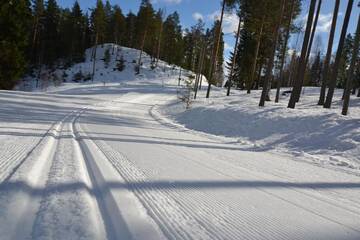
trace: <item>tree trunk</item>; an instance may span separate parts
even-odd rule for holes
[[[262,18],[261,25],[259,33],[258,37],[257,35],[256,45],[254,57],[252,67],[250,78],[250,82],[248,85],[250,86],[246,86],[247,88],[247,93],[250,94],[254,79],[256,70],[257,63],[257,59],[261,43],[261,39],[263,31],[265,20],[265,13]]]
[[[333,68],[333,72],[332,72],[329,84],[329,88],[324,106],[324,108],[330,108],[332,103],[333,95],[335,90],[338,73],[340,61],[341,61],[344,44],[348,26],[351,14],[354,1],[355,0],[349,0],[343,25],[339,43],[338,50],[336,56],[335,62]]]
[[[98,37],[98,33],[96,33],[95,42],[94,52],[93,59],[93,64],[92,79],[91,77],[92,82],[94,82],[94,78],[96,65],[96,55],[97,51]]]
[[[321,8],[322,0],[319,0],[316,13],[315,16],[314,25],[313,23],[312,31],[310,39],[310,42],[308,47],[308,51],[306,57],[306,65],[308,62],[311,54],[311,50],[312,48],[313,42],[315,35],[318,21]]]
[[[180,86],[181,77],[182,73],[182,69],[183,68],[179,67],[180,68],[178,82],[178,86]]]
[[[136,73],[136,74],[140,74],[140,70],[142,57],[143,50],[147,34],[147,30],[146,29],[143,36],[143,40],[142,40],[140,53],[138,61],[138,67]]]
[[[161,42],[162,35],[163,29],[163,22],[161,21],[159,36],[157,50],[157,54],[156,66],[157,68],[158,64],[160,58]]]
[[[306,29],[305,32],[303,43],[301,54],[299,61],[299,64],[297,70],[296,78],[289,102],[288,107],[289,108],[295,108],[296,102],[298,98],[297,96],[301,94],[302,83],[304,78],[306,67],[306,56],[309,43],[314,14],[315,10],[316,0],[311,0]]]
[[[265,65],[261,62],[260,61],[258,73],[256,80],[253,85],[253,87],[256,91],[257,90],[259,89],[259,85],[261,80],[261,76],[263,68],[263,65]],[[250,94],[250,92],[247,93]]]
[[[201,53],[199,67],[198,71],[198,75],[196,81],[194,89],[195,91],[194,95],[194,99],[198,98],[197,97],[197,94],[199,86],[200,78],[202,77],[202,73],[205,56],[206,48],[206,46],[204,42],[203,47]]]
[[[274,29],[273,36],[272,50],[270,58],[268,61],[268,63],[266,71],[266,75],[264,80],[262,92],[259,104],[260,107],[264,107],[266,99],[269,93],[268,91],[268,87],[269,87],[272,75],[276,50],[279,35],[279,31],[281,24],[285,8],[285,4],[287,0],[282,0],[282,4],[281,11],[279,17],[278,23],[276,23],[276,25]]]
[[[329,70],[331,57],[335,33],[337,23],[337,19],[339,10],[340,0],[336,0],[334,10],[331,28],[328,44],[328,46],[326,56],[324,63],[324,69],[322,78],[322,82],[319,100],[317,105],[324,105],[325,98],[326,92],[326,88],[329,76],[330,68]]]
[[[216,42],[215,49],[212,59],[210,75],[208,83],[206,98],[208,98],[210,97],[210,93],[213,76],[213,72],[216,72],[217,67],[216,65],[218,54],[221,37],[222,29],[223,18],[224,14],[225,6],[226,1],[224,0],[223,1],[221,15],[220,22],[218,30],[217,40]]]
[[[239,20],[237,32],[236,37],[235,46],[234,44],[234,49],[233,54],[234,52],[232,64],[228,81],[227,96],[231,95],[230,94],[232,84],[232,80],[234,68],[234,66],[236,62],[237,53],[238,43],[240,35],[241,25],[241,16],[239,16]]]
[[[319,0],[316,13],[315,16],[315,18],[312,29],[310,40],[305,61],[305,67],[308,64],[311,53],[314,37],[316,32],[317,24],[321,8],[322,0]],[[300,93],[296,95],[296,102],[299,102],[301,93],[302,91],[302,87],[304,83],[304,79],[302,79],[301,87],[299,92]]]
[[[283,47],[281,64],[280,69],[280,73],[279,78],[277,82],[277,89],[276,93],[275,102],[277,103],[279,102],[280,94],[280,90],[283,80],[284,66],[286,58],[287,46],[290,35],[291,22],[292,22],[293,15],[295,3],[295,0],[292,0],[291,10],[288,23],[287,26],[287,30],[285,38],[285,42]]]
[[[352,84],[354,77],[354,70],[356,63],[358,55],[359,50],[360,32],[360,16],[359,14],[357,29],[354,42],[353,55],[351,61],[350,67],[348,71],[348,77],[345,90],[344,100],[343,104],[342,115],[347,115],[348,111],[349,104],[350,100],[350,96],[351,92]]]

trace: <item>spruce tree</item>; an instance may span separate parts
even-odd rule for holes
[[[60,16],[60,9],[57,4],[56,0],[48,0],[46,4],[45,15],[45,21],[44,40],[43,38],[44,44],[43,49],[41,50],[44,57],[44,63],[48,65],[48,66],[52,66],[58,58],[61,52],[61,45],[60,41],[61,37],[59,32]]]
[[[29,41],[29,32],[31,32],[31,10],[29,1],[25,0],[18,0],[16,1],[5,1],[0,6],[0,83],[0,89],[12,89],[16,84],[18,79],[25,69],[26,61],[25,50],[26,52],[26,47]]]

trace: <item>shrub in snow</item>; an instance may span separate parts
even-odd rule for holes
[[[123,55],[122,55],[118,61],[117,66],[117,70],[121,72],[125,69],[125,61]]]
[[[63,71],[62,78],[64,82],[66,82],[68,77],[68,73],[67,75],[66,71]]]
[[[136,64],[134,68],[135,74],[139,74],[140,72],[140,65]]]
[[[181,101],[185,103],[186,109],[190,109],[192,103],[193,95],[193,84],[195,77],[194,75],[189,75],[185,80],[185,86],[177,91],[178,97]]]
[[[73,77],[73,81],[76,82],[81,82],[82,81],[84,77],[81,71],[80,69],[80,71],[76,73]]]
[[[108,68],[109,66],[109,64],[111,60],[110,50],[109,48],[105,50],[104,55],[104,60],[103,58],[104,62],[105,68]]]
[[[91,79],[92,78],[90,73],[89,73],[85,75],[84,79],[85,83],[86,81],[90,81]]]

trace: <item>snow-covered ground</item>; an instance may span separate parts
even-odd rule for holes
[[[288,117],[299,131],[306,128],[295,121],[299,118],[315,118],[311,124],[317,124],[318,115],[324,115],[322,126],[338,123],[345,135],[357,131],[356,126],[349,130],[351,125],[343,125],[346,120],[357,122],[355,112],[344,120],[332,110],[328,112],[309,111],[311,103],[299,105],[300,111],[292,111],[272,104],[263,109],[257,109],[256,100],[248,99],[248,103],[241,103],[246,94],[237,93],[227,101],[222,96],[223,90],[214,89],[214,98],[208,101],[202,98],[204,92],[200,93],[200,100],[194,104],[192,109],[184,112],[177,103],[177,74],[167,70],[164,74],[157,72],[147,75],[145,70],[143,76],[117,81],[110,79],[105,87],[100,80],[93,84],[87,83],[81,84],[69,83],[45,93],[0,91],[0,239],[197,239],[313,239],[360,240],[360,178],[355,168],[345,172],[341,166],[330,168],[321,162],[313,164],[315,154],[305,148],[315,143],[316,138],[308,145],[300,134],[283,123],[285,129],[279,134],[289,134],[288,139],[278,136],[280,150],[274,151],[275,139],[269,126]],[[318,143],[319,156],[324,157],[329,150]],[[339,148],[337,154],[351,163],[356,161],[347,157],[350,151],[341,156]],[[296,150],[291,140],[290,134],[300,143]],[[180,122],[208,134],[184,128]],[[238,122],[240,118],[237,113],[245,119],[247,128]],[[223,116],[225,120],[219,124],[220,114],[225,112],[229,114]],[[304,152],[301,158],[293,155],[295,151]],[[312,134],[310,122],[307,127],[307,135]],[[265,125],[261,118],[274,122]],[[249,133],[257,129],[267,132]],[[276,124],[273,129],[281,130]],[[234,131],[229,130],[232,124]],[[219,137],[211,134],[224,135]]]
[[[170,65],[163,61],[158,61],[157,68],[152,69],[153,63],[150,56],[143,51],[140,72],[140,74],[135,74],[134,68],[138,63],[140,52],[139,50],[124,47],[114,44],[102,44],[97,46],[96,51],[95,65],[94,66],[93,56],[95,49],[95,47],[87,49],[85,52],[85,61],[74,65],[66,69],[56,69],[58,70],[49,69],[43,66],[39,75],[39,70],[35,71],[35,77],[29,76],[25,76],[16,88],[17,90],[30,91],[52,91],[54,86],[63,85],[62,80],[68,83],[77,82],[84,84],[102,83],[100,84],[118,83],[124,81],[138,81],[150,79],[168,78],[179,74],[179,67],[174,65]],[[116,68],[122,56],[124,60],[124,67],[121,72]],[[107,66],[104,61],[105,53],[108,50],[110,54],[110,60]],[[188,76],[191,72],[182,70],[182,77]],[[76,75],[81,73],[82,77],[81,80],[76,79]],[[95,68],[93,83],[91,77],[93,72]],[[70,88],[72,87],[71,83],[66,85]],[[37,84],[37,79],[40,74],[40,79]],[[57,87],[54,91],[58,91]]]
[[[182,103],[175,101],[160,110],[166,115],[185,127],[206,133],[224,136],[224,141],[232,141],[238,143],[242,149],[255,151],[266,152],[286,153],[301,161],[306,161],[323,166],[352,172],[360,175],[360,98],[352,97],[349,116],[341,116],[341,90],[336,91],[334,103],[332,109],[325,109],[317,105],[319,93],[319,88],[308,88],[304,90],[303,95],[295,110],[288,109],[287,104],[289,99],[288,95],[281,96],[280,103],[267,102],[265,107],[261,108],[258,105],[261,91],[254,91],[250,95],[243,91],[234,91],[230,98],[226,96],[226,90],[214,88],[210,99],[204,99],[205,91],[200,92],[200,98],[192,104],[192,108],[186,112]]]

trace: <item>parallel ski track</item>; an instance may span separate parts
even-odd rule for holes
[[[63,119],[53,124],[51,128],[49,128],[44,136],[27,155],[25,158],[20,161],[15,162],[12,164],[17,164],[10,175],[9,174],[3,183],[4,191],[8,191],[6,189],[7,184],[12,184],[13,182],[22,181],[27,182],[27,179],[31,179],[31,183],[28,183],[29,185],[44,186],[47,180],[48,172],[49,170],[47,166],[52,163],[58,142],[59,133],[61,132],[64,126],[64,122],[75,112],[71,112],[63,117]],[[14,212],[18,214],[11,216],[9,228],[14,228],[13,231],[2,237],[13,239],[27,239],[31,233],[33,225],[40,203],[41,197],[36,195],[32,196],[32,192],[27,193],[24,195],[21,189],[9,189],[16,192],[10,192],[10,195],[5,194],[1,197],[8,199],[5,201],[10,201],[8,207],[11,209],[7,209],[10,213]],[[17,175],[18,171],[22,171],[24,175]],[[36,172],[35,176],[30,175],[32,172]],[[15,206],[12,202],[18,203]],[[9,224],[7,220],[5,224]],[[10,238],[9,234],[12,235]]]
[[[99,140],[92,140],[120,174],[128,183],[130,187],[158,224],[166,235],[172,239],[192,239],[193,234],[184,232],[197,228],[197,233],[202,232],[203,238],[218,239],[252,239],[256,236],[262,239],[303,239],[304,235],[299,232],[305,233],[307,229],[297,226],[296,229],[301,231],[295,231],[289,235],[286,233],[273,232],[272,229],[277,229],[278,217],[272,215],[272,218],[261,216],[261,219],[255,219],[251,211],[245,211],[235,214],[230,210],[220,216],[218,212],[212,211],[215,205],[221,209],[227,209],[229,202],[220,200],[214,195],[210,193],[200,193],[195,188],[189,187],[183,190],[174,191],[154,188],[150,190],[143,190],[131,184],[132,182],[141,183],[146,183],[147,175],[137,167],[122,153],[114,149],[103,141]],[[176,210],[175,216],[181,216],[186,221],[185,225],[190,224],[187,226],[182,226],[181,219],[169,221],[174,215],[170,212]],[[271,195],[297,207],[301,207],[294,203],[261,189],[257,189],[262,192]],[[265,219],[266,225],[262,227],[260,232],[250,226],[263,224]],[[237,209],[242,209],[240,205],[235,201],[229,204]],[[236,180],[236,176],[230,176],[222,172],[216,171],[225,176]],[[241,223],[242,227],[241,232],[238,231],[237,226],[233,223]],[[252,219],[251,225],[242,218],[246,215],[245,219]],[[162,203],[166,204],[165,206],[170,206],[170,211],[166,209]],[[358,232],[358,230],[343,225],[345,227]],[[193,214],[200,209],[201,214]],[[324,217],[313,212],[308,211],[320,217]],[[309,194],[305,194],[309,197],[314,197]],[[324,199],[315,198],[321,201]],[[228,221],[229,217],[233,221]],[[299,193],[304,194],[301,190]],[[341,223],[333,223],[342,225]],[[193,236],[200,236],[196,234]],[[197,206],[195,210],[194,206]]]
[[[37,142],[33,143],[28,143],[32,146],[30,147],[26,144],[17,145],[14,150],[14,146],[9,146],[11,152],[13,152],[10,158],[0,161],[0,184],[6,181],[11,178],[11,177],[16,171],[28,158],[39,146],[43,144],[47,136],[55,136],[53,132],[56,132],[56,128],[64,122],[70,115],[75,112],[71,112],[63,117],[61,120],[53,123],[51,125]]]
[[[56,149],[65,150],[72,147],[72,153],[66,152],[66,156],[57,156],[57,152],[54,156],[46,185],[50,187],[54,186],[56,191],[57,178],[61,177],[61,179],[66,181],[71,179],[72,174],[68,175],[65,174],[65,177],[70,179],[64,179],[62,172],[58,173],[59,169],[62,171],[66,170],[75,171],[73,174],[80,174],[79,171],[85,171],[86,175],[90,174],[86,166],[86,160],[76,137],[76,133],[74,126],[76,120],[82,112],[84,110],[79,110],[68,117],[67,120],[60,133],[60,139],[57,143]],[[77,237],[83,239],[106,239],[108,234],[106,226],[104,224],[104,218],[103,213],[99,207],[99,200],[97,196],[91,193],[86,189],[80,189],[72,193],[71,192],[73,200],[78,199],[71,206],[72,209],[66,209],[66,211],[77,212],[78,215],[74,216],[74,219],[68,219],[76,225],[71,231],[77,232],[82,235]],[[40,235],[44,239],[48,239],[46,222],[48,211],[53,210],[55,215],[51,218],[56,218],[58,204],[66,203],[66,198],[70,196],[53,196],[57,192],[45,195],[41,201],[37,217],[34,222],[34,226],[38,227],[33,229],[32,236],[37,239]],[[89,228],[89,226],[82,226],[82,221],[91,221],[96,220],[97,224]],[[92,229],[98,229],[98,225],[104,227],[105,235],[99,235],[99,231],[92,232]],[[74,140],[74,142],[62,142],[61,138],[65,137]],[[92,189],[94,185],[90,176],[87,177],[91,184],[86,187]],[[51,227],[57,228],[56,223],[57,219],[52,219],[52,224],[56,225]],[[89,213],[93,219],[91,220],[84,219]],[[96,212],[101,215],[101,219],[95,219]],[[81,156],[77,156],[76,147],[80,152]],[[84,207],[84,213],[78,211]],[[60,239],[58,235],[60,233],[56,233],[56,239]],[[73,157],[72,159],[68,159],[69,155]],[[61,165],[65,162],[65,166]],[[91,207],[88,210],[87,207]],[[90,209],[91,213],[88,212]],[[75,179],[79,177],[78,175]],[[65,168],[64,170],[60,169]]]
[[[150,108],[148,112],[151,117],[164,127],[173,129],[176,131],[182,132],[186,131],[197,136],[204,137],[218,142],[224,144],[228,144],[223,138],[218,136],[212,135],[194,130],[188,129],[176,123],[172,122],[172,120],[165,117],[158,111],[158,105],[155,105]],[[316,196],[309,190],[298,190],[292,187],[292,190],[308,196],[317,200],[323,201],[327,203],[336,207],[347,209],[349,212],[354,211],[360,214],[360,201],[354,199],[348,200],[341,204],[334,202],[341,200],[341,193],[334,191],[336,190],[331,191],[336,195],[336,199],[331,201],[328,199],[318,197],[320,196]],[[246,168],[233,163],[233,162],[225,158],[217,161],[224,161],[235,168],[248,172],[255,176],[264,180],[268,180],[263,175],[259,175],[257,171],[253,171],[252,169],[256,169],[257,165],[247,162],[250,168]],[[334,171],[356,176],[360,176],[358,174],[342,169],[325,167],[311,162],[302,162],[314,166],[323,168]],[[266,175],[270,176],[286,181],[290,181],[294,180],[283,175],[272,173],[267,172]],[[236,179],[236,176],[231,176],[216,169],[211,168],[219,173]],[[347,208],[348,201],[352,204],[356,205],[356,208]],[[199,162],[202,166],[204,164]],[[297,159],[293,161],[298,161]],[[326,193],[329,194],[329,191]],[[195,161],[194,159],[191,161]],[[206,167],[210,166],[203,166]]]
[[[210,193],[199,193],[196,188],[188,187],[183,190],[172,191],[164,189],[154,188],[147,190],[142,189],[135,186],[148,181],[147,176],[140,170],[125,156],[101,140],[92,140],[107,158],[118,172],[127,182],[136,195],[165,233],[171,239],[192,239],[200,233],[206,239],[252,239],[256,236],[263,239],[269,239],[269,236],[278,236],[273,239],[283,238],[284,239],[302,239],[303,236],[286,235],[270,231],[277,228],[275,217],[267,218],[268,226],[263,226],[261,233],[250,226],[254,224],[257,225],[264,222],[257,219],[251,224],[245,222],[242,216],[253,217],[252,213],[248,211],[244,211],[236,215],[232,211],[228,211],[221,216],[216,212],[212,210],[214,206],[224,210],[228,207],[228,203],[219,201]],[[242,223],[241,233],[238,232],[236,223]],[[194,235],[188,232],[190,229],[194,231]],[[181,216],[181,219],[174,219],[175,216]],[[177,185],[169,183],[175,189]],[[235,221],[228,222],[229,217]],[[195,214],[198,212],[202,212],[202,214]],[[196,194],[188,194],[192,192]],[[175,210],[176,214],[172,214]],[[264,220],[263,216],[260,220]],[[137,183],[135,185],[131,182]]]

